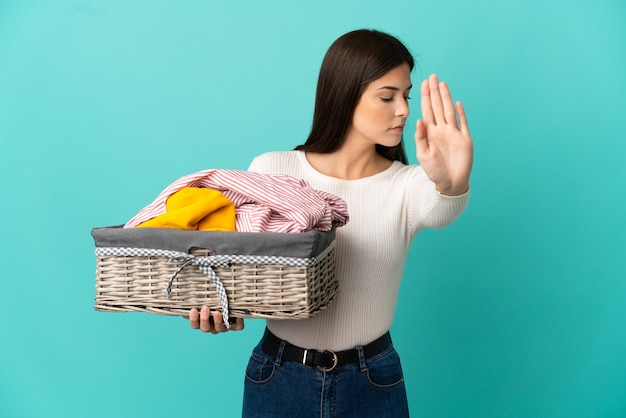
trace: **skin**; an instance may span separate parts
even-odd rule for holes
[[[352,124],[341,147],[337,151],[327,154],[306,153],[309,163],[322,174],[343,179],[358,179],[376,174],[388,168],[393,163],[376,153],[375,145],[395,146],[400,142],[409,112],[408,97],[412,86],[408,64],[402,64],[368,85],[356,106]],[[425,172],[441,194],[452,196],[461,195],[468,191],[470,175],[473,162],[473,142],[470,134],[466,115],[461,102],[453,102],[448,85],[444,82],[439,82],[437,75],[433,74],[420,85],[422,119],[417,121],[415,134],[416,156]],[[188,318],[192,328],[215,334],[227,331],[219,311],[211,311],[206,306],[199,312],[196,308],[190,311]],[[242,330],[244,325],[243,319],[238,318],[229,330]]]
[[[364,91],[355,108],[352,123],[340,148],[336,152],[323,154],[307,153],[307,158],[310,164],[321,173],[332,177],[350,180],[368,177],[384,170],[390,166],[392,162],[378,154],[375,149],[376,144],[388,146],[394,146],[400,143],[404,126],[409,113],[408,98],[411,87],[410,70],[408,64],[404,64],[391,70],[381,77],[371,82]]]
[[[201,330],[202,332],[216,334],[229,331],[223,323],[222,315],[220,311],[215,311],[211,312],[209,308],[205,306],[199,311],[195,308],[191,310],[188,317],[191,328]],[[234,324],[231,324],[230,330],[235,331],[244,330],[244,323],[243,318],[236,318]]]
[[[458,101],[454,105],[448,86],[445,82],[438,82],[437,75],[433,75],[421,83],[421,103],[423,120],[417,120],[415,136],[417,157],[427,175],[436,185],[437,189],[440,193],[453,196],[465,193],[469,188],[469,182],[473,159],[473,142],[469,131],[467,119],[462,103]]]

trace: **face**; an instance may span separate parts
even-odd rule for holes
[[[410,70],[408,64],[403,64],[391,70],[381,77],[371,82],[364,91],[355,109],[351,126],[346,137],[346,142],[357,141],[366,144],[378,144],[389,147],[397,146],[401,141],[406,120],[409,114],[408,98],[411,87]]]

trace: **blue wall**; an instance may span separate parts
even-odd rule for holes
[[[90,228],[123,223],[179,176],[207,168],[245,169],[253,156],[267,150],[290,149],[304,140],[310,126],[316,77],[324,52],[338,35],[361,26],[389,31],[406,42],[417,57],[414,84],[434,71],[448,81],[456,98],[464,100],[477,149],[470,207],[458,222],[445,230],[424,232],[415,240],[407,267],[393,333],[403,358],[412,413],[426,417],[626,417],[626,221],[626,182],[624,125],[626,4],[618,0],[565,0],[319,1],[310,6],[278,1],[16,1],[0,2],[0,179],[2,183],[0,259],[0,326],[0,417],[126,417],[239,416],[244,367],[250,350],[262,331],[263,321],[249,319],[245,332],[214,336],[190,331],[185,320],[147,314],[97,313],[93,309],[95,263]],[[413,100],[412,124],[419,115],[419,100]],[[415,162],[411,135],[407,135],[409,152]]]

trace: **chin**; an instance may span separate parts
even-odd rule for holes
[[[378,142],[377,146],[378,145],[389,148],[395,147],[401,144],[402,140],[402,137],[399,137],[398,139],[382,141]]]

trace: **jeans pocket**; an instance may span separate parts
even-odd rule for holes
[[[262,385],[268,383],[274,375],[275,371],[275,360],[261,351],[260,347],[256,347],[253,351],[248,363],[246,370],[245,377],[246,382],[255,385]]]
[[[399,356],[393,347],[391,349],[367,361],[367,370],[364,371],[367,383],[376,389],[383,390],[387,390],[394,389],[404,384],[404,379]]]

